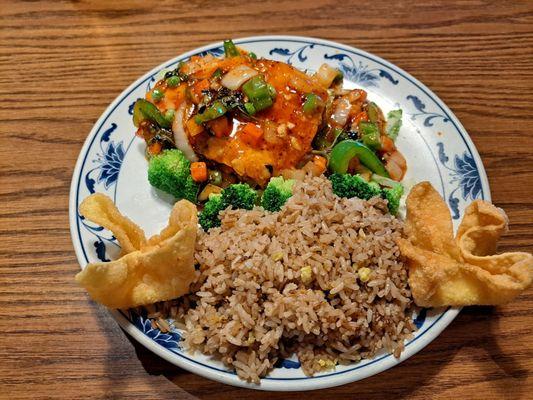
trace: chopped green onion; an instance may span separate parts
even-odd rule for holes
[[[257,60],[257,55],[253,52],[249,52],[248,54],[251,59]]]
[[[343,80],[344,76],[344,75],[343,71],[342,71],[338,69],[337,70],[337,74],[334,79],[334,82],[339,82]]]
[[[195,121],[197,124],[201,124],[205,122],[213,120],[223,115],[227,112],[227,109],[221,101],[217,100],[209,107],[202,113],[195,116]]]
[[[306,100],[305,101],[303,105],[303,112],[307,114],[313,114],[321,105],[322,101],[320,97],[313,93],[310,93],[305,95]]]
[[[158,102],[163,99],[164,95],[164,92],[159,89],[154,89],[152,93],[152,99],[156,102]]]
[[[387,135],[394,141],[397,137],[400,129],[402,125],[402,109],[397,109],[399,110],[394,110],[390,111],[387,115]]]
[[[370,122],[361,121],[358,126],[362,142],[367,146],[375,150],[381,149],[381,142],[379,130],[378,126],[374,123]]]
[[[167,86],[173,88],[173,87],[177,87],[181,82],[181,79],[178,77],[180,76],[172,76],[167,79],[166,80]]]
[[[256,112],[256,110],[253,104],[249,102],[245,102],[247,103],[244,103],[244,107],[246,111],[249,115],[254,115]]]
[[[212,75],[211,78],[216,78],[214,79],[221,77],[223,73],[221,69],[219,68],[217,68]]]
[[[225,57],[228,58],[233,57],[241,55],[240,54],[232,40],[225,40],[223,43],[224,50],[225,54]]]
[[[270,107],[273,103],[276,93],[274,87],[267,83],[265,81],[263,77],[258,75],[250,79],[242,86],[242,90],[247,97],[250,103],[254,106],[255,112],[257,112]]]

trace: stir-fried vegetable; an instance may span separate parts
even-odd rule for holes
[[[233,57],[241,55],[240,54],[238,50],[232,40],[226,40],[223,42],[224,52],[226,57],[228,58]]]
[[[213,120],[222,116],[227,112],[227,108],[224,105],[221,100],[217,100],[212,103],[212,105],[205,109],[203,112],[196,115],[195,120],[196,123],[201,124]]]
[[[367,108],[367,114],[369,121],[374,123],[378,122],[380,113],[380,111],[377,105],[373,102],[369,102]]]
[[[148,170],[148,179],[151,185],[159,189],[171,194],[177,199],[186,199],[192,202],[196,202],[196,197],[198,190],[198,186],[191,176],[190,167],[190,163],[181,150],[173,149],[165,151],[159,155],[151,158]]]
[[[195,182],[203,182],[207,180],[208,176],[206,163],[204,162],[193,162],[190,166],[190,170],[192,178]]]
[[[383,164],[373,151],[362,143],[354,140],[344,140],[334,146],[331,152],[329,163],[329,167],[332,172],[343,174],[347,172],[349,164],[352,158],[357,157],[361,163],[375,173],[383,176],[388,177],[389,175]]]
[[[232,90],[237,90],[240,86],[253,77],[259,74],[258,71],[246,65],[241,65],[236,67],[223,76],[220,83],[225,87]]]
[[[397,137],[402,124],[402,109],[397,109],[399,110],[394,110],[390,111],[387,115],[387,135],[394,141]]]
[[[175,76],[170,76],[170,77],[166,79],[167,86],[171,88],[176,87],[181,83],[181,79],[177,76],[173,75]]]
[[[313,93],[310,93],[305,95],[305,100],[302,108],[304,113],[309,114],[311,114],[315,112],[320,109],[322,105],[322,101],[319,96]]]
[[[266,83],[263,77],[258,75],[259,76],[255,76],[246,82],[242,87],[243,92],[248,98],[249,102],[253,105],[255,112],[257,112],[267,108],[272,105],[276,95],[276,91],[270,84]],[[247,107],[247,112],[249,109]]]
[[[142,121],[147,120],[156,124],[161,127],[166,129],[170,128],[171,124],[165,117],[158,109],[154,104],[144,99],[138,99],[134,105],[133,116],[133,122],[136,127],[138,127]]]
[[[372,122],[367,122],[361,121],[359,124],[359,131],[362,142],[367,146],[375,150],[379,150],[381,146],[380,134],[378,126]]]

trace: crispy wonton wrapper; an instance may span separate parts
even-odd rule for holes
[[[86,218],[111,230],[121,245],[123,256],[115,261],[88,264],[85,269],[76,275],[76,281],[87,290],[93,299],[110,308],[128,308],[176,298],[187,293],[195,275],[194,264],[194,252],[197,230],[197,207],[184,199],[176,203],[170,215],[168,226],[148,240],[141,228],[121,214],[109,198],[100,194],[94,194],[85,199],[80,206],[80,213]]]
[[[533,257],[530,253],[518,252],[495,254],[498,239],[507,229],[507,218],[504,212],[491,204],[477,199],[468,207],[454,239],[450,213],[442,198],[428,182],[422,182],[413,187],[407,199],[407,209],[406,230],[408,239],[399,239],[400,251],[408,261],[409,269],[409,282],[416,305],[427,307],[479,305],[495,305],[509,302],[527,288],[533,280]]]

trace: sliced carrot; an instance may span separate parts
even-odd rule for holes
[[[252,123],[247,123],[242,130],[242,136],[241,134],[242,139],[250,144],[255,145],[257,145],[260,140],[263,136],[263,130],[259,127],[256,125]]]
[[[208,176],[207,167],[205,162],[193,162],[190,167],[191,175],[193,180],[197,182],[202,182],[207,180]]]
[[[315,155],[313,158],[313,163],[315,166],[318,173],[318,175],[319,175],[323,174],[326,170],[327,166],[327,162],[326,158],[318,155]]]
[[[201,133],[204,129],[202,125],[196,123],[196,122],[193,117],[186,122],[186,128],[190,136],[193,137]]]
[[[210,121],[206,124],[216,137],[221,138],[227,136],[229,136],[232,130],[232,124],[227,117],[223,116]]]

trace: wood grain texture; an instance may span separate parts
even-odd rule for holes
[[[79,268],[70,241],[68,219],[68,194],[72,171],[83,141],[99,115],[124,88],[155,65],[198,46],[224,38],[264,34],[289,34],[308,35],[334,40],[372,52],[400,66],[428,85],[450,106],[472,136],[488,171],[494,203],[506,209],[511,221],[511,232],[504,237],[501,249],[533,251],[533,1],[435,1],[423,2],[334,1],[330,0],[241,2],[236,0],[170,2],[164,1],[4,1],[0,1],[0,399],[158,398],[163,399],[349,399],[438,399],[461,398],[477,399],[530,398],[533,388],[533,294],[531,290],[507,307],[466,308],[436,341],[400,366],[361,382],[311,393],[260,393],[218,384],[176,368],[131,342],[103,308],[94,304],[72,279]]]

